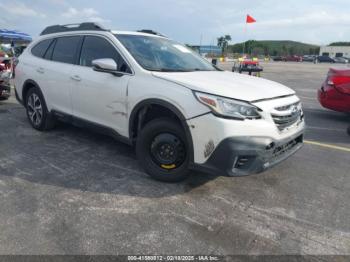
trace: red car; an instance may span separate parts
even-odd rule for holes
[[[257,76],[260,76],[260,72],[264,71],[263,70],[263,68],[259,65],[259,61],[249,60],[246,60],[242,61],[238,62],[240,63],[235,63],[232,69],[232,73],[236,71],[240,73],[244,72],[248,72],[249,76],[253,74]]]
[[[294,55],[290,55],[292,56],[287,56],[283,58],[283,62],[284,61],[288,62],[286,61],[297,62],[302,62],[303,60],[304,59],[300,56]]]
[[[331,68],[328,73],[326,81],[323,84],[320,90],[318,90],[318,99],[323,107],[336,111],[341,112],[350,112],[350,68]]]
[[[11,89],[10,85],[11,71],[11,63],[9,59],[5,59],[4,61],[0,62],[0,100],[8,99],[10,95]]]

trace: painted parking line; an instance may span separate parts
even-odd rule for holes
[[[307,97],[298,95],[299,98],[310,100],[316,100],[317,102],[317,98],[311,97]]]
[[[349,152],[350,152],[350,148],[345,147],[337,146],[331,144],[327,144],[314,141],[304,140],[304,143],[307,144],[314,145],[322,147],[329,148],[342,151]]]
[[[306,89],[296,88],[295,91],[298,92],[302,92],[313,93],[317,93],[317,88],[316,90],[314,89]]]
[[[324,130],[328,131],[343,132],[341,133],[347,132],[343,129],[329,128],[324,127],[310,126],[305,127],[308,129]]]

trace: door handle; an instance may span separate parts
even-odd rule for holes
[[[45,69],[41,67],[36,70],[39,74],[40,72],[42,75],[45,71],[43,70]]]
[[[76,75],[72,76],[71,75],[71,79],[77,81],[81,81],[81,80],[80,76]]]

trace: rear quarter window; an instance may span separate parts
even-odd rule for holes
[[[31,52],[34,56],[38,57],[43,58],[44,55],[46,51],[50,45],[53,40],[54,39],[47,39],[45,40],[44,40],[35,45],[31,50]]]
[[[55,61],[64,63],[75,64],[76,62],[77,52],[78,48],[81,38],[80,36],[71,36],[67,37],[60,37],[56,39],[56,41],[52,56],[52,61]]]
[[[52,41],[52,42],[46,52],[44,56],[44,59],[51,60],[54,49],[55,43],[56,40]]]

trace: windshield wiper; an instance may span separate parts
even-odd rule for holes
[[[190,70],[177,69],[163,68],[152,68],[148,69],[147,67],[147,70],[161,72],[190,72]]]
[[[187,72],[204,71],[214,71],[216,70],[211,70],[198,68],[190,69],[179,69],[163,68],[145,68],[150,71],[163,72]]]
[[[214,70],[207,69],[193,68],[195,69],[191,69],[190,72],[201,71],[216,71]]]

